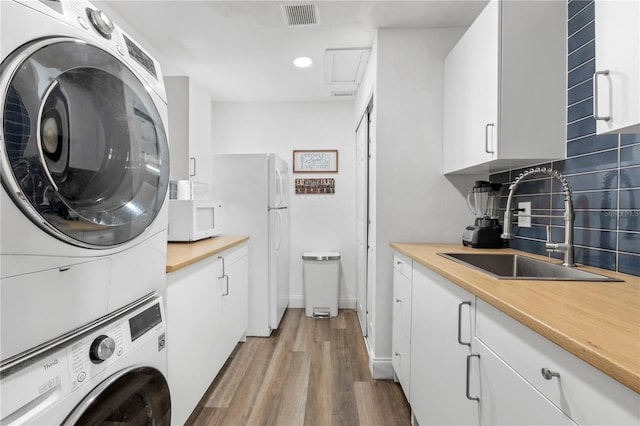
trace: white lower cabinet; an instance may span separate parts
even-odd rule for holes
[[[481,342],[474,338],[473,347],[473,353],[470,357],[470,398],[478,398],[479,424],[484,425],[576,425],[573,421],[547,399],[500,358]]]
[[[394,298],[411,276],[411,302],[410,339],[405,339],[402,333],[396,331],[399,308],[394,308],[393,353],[405,354],[409,345],[410,374],[408,399],[412,408],[413,425],[640,425],[640,395],[501,311],[435,272],[413,261],[412,273],[401,274],[402,268],[396,265],[394,275]],[[394,358],[394,368],[403,388],[406,384],[406,361],[400,356]],[[412,261],[406,257],[405,264]]]
[[[411,346],[410,339],[411,335],[412,275],[412,260],[399,254],[394,255],[393,288],[392,329],[392,347],[393,351],[392,364],[396,377],[402,388],[408,400],[410,397],[410,384],[411,372],[410,367],[411,357]]]
[[[562,348],[484,301],[478,299],[476,310],[476,337],[480,348],[489,348],[491,352],[497,354],[505,365],[507,365],[551,404],[576,423],[582,425],[640,425],[640,395]],[[502,386],[502,382],[495,379],[490,373],[480,377],[484,390],[484,382],[496,383],[493,387]],[[543,368],[555,375],[545,377],[542,373]],[[481,355],[480,361],[482,366],[484,360]]]
[[[472,294],[425,267],[414,262],[412,296],[411,371],[411,381],[410,402],[414,416],[419,425],[466,425],[478,423],[478,403],[466,398],[466,385],[467,381],[466,362],[470,349],[473,326],[473,313],[475,298]]]
[[[243,244],[199,261],[167,275],[167,327],[168,373],[172,404],[172,424],[183,424],[187,419],[202,397],[239,341],[243,340],[247,328],[248,314],[248,246]]]

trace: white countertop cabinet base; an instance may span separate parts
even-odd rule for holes
[[[476,298],[470,293],[423,266],[413,262],[411,358],[411,395],[410,402],[413,414],[421,426],[434,425],[469,425],[478,424],[478,404],[466,398],[466,361],[471,346],[459,343],[458,336],[462,342],[471,343],[473,326],[473,307]]]
[[[229,249],[168,274],[167,279],[167,321],[168,375],[172,404],[172,424],[184,424],[226,361],[238,342],[244,340],[248,322],[248,245],[244,244]]]
[[[393,339],[393,352],[407,351],[398,341],[410,346],[410,391],[407,396],[411,406],[414,423],[421,426],[434,425],[640,425],[640,395],[521,323],[437,273],[397,252],[394,257],[394,298],[411,296],[410,339]],[[400,334],[397,318],[402,318],[399,308],[394,308],[394,333]],[[402,386],[404,366],[393,363]],[[411,282],[410,293],[397,291]],[[560,376],[543,376],[542,368]],[[406,272],[407,265],[412,265],[412,272]]]

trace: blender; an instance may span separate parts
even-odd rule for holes
[[[500,236],[502,232],[502,228],[499,222],[498,208],[500,191],[502,186],[501,184],[484,181],[476,181],[474,187],[468,192],[467,201],[469,208],[475,216],[474,224],[466,227],[463,233],[463,245],[478,248],[501,248],[505,246],[504,241]],[[473,202],[470,200],[473,196]]]

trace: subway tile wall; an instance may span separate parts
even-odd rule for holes
[[[594,2],[586,0],[569,0],[568,5],[568,71],[567,160],[537,165],[555,169],[566,176],[572,189],[575,214],[574,239],[577,262],[634,275],[640,275],[640,134],[595,135],[595,121],[592,116],[592,76],[595,71],[595,37]],[[562,216],[564,209],[563,192],[558,181],[542,175],[530,178],[520,184],[513,202],[532,201],[532,214]],[[511,247],[534,253],[545,254],[546,226],[551,225],[551,236],[554,241],[564,241],[563,218],[555,218],[532,218],[532,228],[519,228],[513,224],[513,232],[518,236],[508,243]],[[509,183],[526,169],[516,169],[490,176],[492,181]],[[506,196],[502,200],[503,210],[506,203]],[[551,256],[561,258],[557,253]]]

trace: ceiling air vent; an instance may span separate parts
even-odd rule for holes
[[[285,22],[287,26],[304,26],[317,25],[319,22],[319,16],[316,4],[283,4],[282,7]]]

